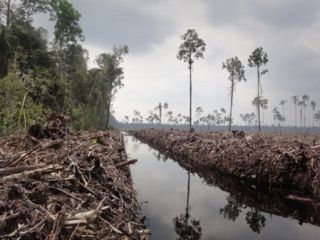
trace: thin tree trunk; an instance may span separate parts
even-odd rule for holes
[[[232,115],[233,101],[234,85],[234,81],[232,78],[231,83],[231,94],[230,105],[229,120],[229,124],[228,131],[231,131],[232,119]]]
[[[306,126],[306,107],[304,107],[303,116],[304,114],[304,121],[303,119],[304,123],[304,129]]]
[[[296,104],[294,104],[295,106],[295,134],[297,131],[297,108]]]
[[[259,67],[257,67],[258,83],[258,107],[257,105],[258,113],[258,131],[261,132],[260,116],[260,71]]]
[[[18,122],[17,123],[19,127],[20,125],[21,117],[23,113],[24,108],[27,96],[27,91],[24,95],[23,100],[21,106],[20,112],[18,118]]]
[[[189,129],[191,132],[192,126],[192,63],[190,63],[189,66],[189,71],[190,87],[190,93],[189,91],[190,96],[188,97],[190,97],[189,110]]]
[[[300,132],[302,132],[302,107],[300,107]]]
[[[108,99],[107,108],[106,117],[105,124],[105,128],[108,129],[109,127],[110,112],[111,102],[111,98],[113,97],[109,96]]]
[[[6,32],[7,30],[5,26],[3,25],[0,32],[1,36],[0,37],[1,41],[0,43],[2,47],[4,48],[0,49],[0,79],[8,74],[8,62],[9,64],[8,57],[8,48],[5,38],[6,40]]]
[[[7,5],[7,17],[6,15],[7,20],[6,18],[6,24],[8,28],[10,24],[10,18],[11,4],[11,0],[8,0]]]
[[[159,112],[160,124],[162,124],[162,105],[163,104],[159,103]]]
[[[312,111],[312,130],[314,133],[315,128],[314,121],[314,108]]]

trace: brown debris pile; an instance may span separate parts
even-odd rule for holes
[[[29,136],[31,136],[37,139],[49,138],[56,139],[60,138],[64,138],[68,132],[68,118],[62,115],[52,114],[48,116],[47,115],[46,121],[43,126],[40,124],[35,124],[31,126],[30,127],[28,131]]]
[[[136,198],[136,193],[132,186],[129,165],[135,162],[134,160],[128,161],[119,131],[107,131],[68,136],[63,139],[57,137],[38,140],[34,137],[27,137],[11,136],[0,139],[0,239],[48,239],[52,240],[77,239],[148,239],[148,233],[139,215],[139,205]],[[55,117],[52,124],[45,125],[43,129],[58,129]],[[55,137],[58,131],[53,131]],[[60,118],[62,126],[64,120]]]
[[[192,133],[185,131],[172,130],[171,131],[152,130],[133,131],[132,134],[138,138],[171,157],[175,158],[184,159],[184,165],[197,166],[216,170],[221,172],[244,180],[248,182],[286,189],[297,190],[304,193],[316,196],[320,196],[320,143],[319,138],[307,143],[288,138],[282,138],[269,135],[259,135],[245,136],[245,134],[233,133]]]

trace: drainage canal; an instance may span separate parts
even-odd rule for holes
[[[187,171],[176,162],[165,157],[155,150],[131,136],[124,134],[126,149],[129,158],[135,158],[139,161],[131,168],[134,185],[138,193],[138,197],[141,203],[142,212],[147,216],[147,224],[152,233],[151,240],[177,239],[184,240],[235,239],[239,240],[250,239],[291,239],[319,239],[320,233],[320,217],[318,213],[320,206],[309,205],[283,200],[279,198],[258,194],[253,187],[247,188],[231,179],[214,176],[209,180]]]

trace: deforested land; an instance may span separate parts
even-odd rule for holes
[[[0,138],[0,225],[1,239],[147,239],[148,232],[140,215],[139,206],[128,166],[137,160],[128,160],[120,132],[115,130],[84,132],[78,134],[68,131],[66,118],[62,116],[51,115],[43,125],[38,124],[31,126],[27,135],[13,135]]]
[[[263,187],[280,189],[288,193],[288,197],[308,201],[312,198],[314,201],[318,201],[318,197],[320,193],[320,167],[319,163],[320,149],[320,140],[319,136],[300,137],[295,137],[254,134],[247,135],[243,132],[236,131],[225,133],[209,133],[193,132],[177,130],[162,130],[151,129],[145,130],[130,131],[134,136],[150,145],[170,157],[176,159],[184,165],[190,168],[217,171],[223,174],[231,176],[248,183]]]

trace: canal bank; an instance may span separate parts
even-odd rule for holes
[[[208,177],[190,173],[176,162],[165,157],[155,150],[131,136],[124,135],[126,150],[130,158],[135,158],[139,160],[131,169],[135,189],[137,190],[142,209],[147,218],[147,225],[151,232],[151,240],[170,239],[200,239],[204,240],[217,239],[317,239],[320,233],[319,225],[318,214],[312,213],[320,207],[313,205],[309,206],[281,200],[263,195],[255,194],[254,189],[245,191],[239,183],[211,177],[211,182]]]

